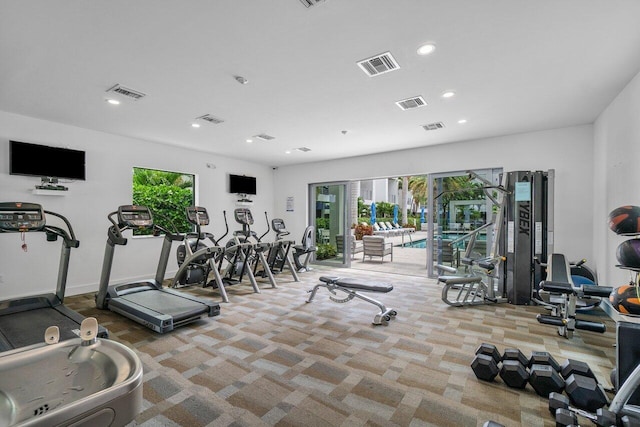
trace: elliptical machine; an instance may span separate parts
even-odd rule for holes
[[[267,233],[272,229],[276,232],[276,238],[271,247],[267,256],[267,260],[269,267],[274,274],[278,274],[283,272],[285,268],[288,268],[295,281],[299,281],[296,268],[294,268],[290,258],[291,248],[295,245],[295,240],[285,239],[286,236],[290,234],[285,228],[284,221],[279,218],[274,218],[271,222],[271,228],[269,227],[269,223],[267,214],[265,211],[265,216],[268,228]]]
[[[248,274],[255,279],[256,276],[268,278],[272,288],[277,288],[276,282],[265,256],[265,252],[269,252],[273,244],[266,242],[262,242],[261,239],[268,234],[269,230],[259,237],[251,228],[254,223],[253,217],[251,211],[247,208],[235,208],[234,213],[235,221],[242,225],[242,230],[234,231],[234,239],[228,243],[239,245],[249,245],[250,251],[242,260],[244,264],[242,268],[248,268]]]
[[[204,287],[210,286],[219,289],[223,302],[229,302],[226,286],[241,283],[246,273],[249,278],[255,293],[260,293],[256,281],[244,260],[250,257],[252,248],[250,244],[244,244],[231,240],[225,246],[221,246],[219,242],[229,233],[229,229],[225,211],[223,211],[226,232],[217,240],[212,234],[201,231],[201,226],[209,224],[209,217],[205,207],[191,206],[186,209],[188,221],[196,226],[196,232],[187,234],[184,243],[178,247],[176,254],[178,263],[180,267],[173,280],[171,287],[176,287],[182,285],[200,284]],[[209,239],[213,246],[204,245],[204,239]],[[212,272],[215,278],[209,282],[208,277]]]
[[[214,286],[220,286],[221,279],[217,270],[216,265],[217,257],[224,252],[224,248],[219,246],[217,241],[211,233],[206,232],[202,232],[201,227],[209,225],[209,217],[205,208],[198,206],[190,206],[186,208],[186,214],[188,222],[195,226],[195,232],[187,233],[183,243],[177,247],[176,256],[179,268],[188,260],[187,264],[180,274],[176,274],[174,280],[172,287],[186,286],[196,284],[203,286],[201,287]],[[215,249],[215,256],[211,257],[202,256],[194,257],[193,255],[197,252],[210,247],[203,242],[207,239],[210,241]],[[208,280],[209,275],[213,270],[216,273],[215,282]]]

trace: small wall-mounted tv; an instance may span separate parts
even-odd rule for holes
[[[15,175],[35,176],[43,178],[58,178],[74,180],[86,180],[85,167],[85,152],[83,151],[35,144],[15,141],[10,141],[9,160],[10,158],[10,174]]]
[[[229,174],[229,193],[243,194],[252,195],[256,195],[256,178],[248,176],[240,175]]]

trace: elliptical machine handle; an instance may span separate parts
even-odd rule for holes
[[[267,211],[265,211],[265,217],[267,224],[267,231],[259,237],[257,237],[258,242],[261,242],[263,237],[265,237],[271,230],[267,213]]]
[[[223,210],[223,215],[225,226],[225,232],[221,237],[216,240],[215,241],[215,245],[218,246],[219,246],[219,242],[229,233],[228,221],[227,220],[226,214],[226,210]]]

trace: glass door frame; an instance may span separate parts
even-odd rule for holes
[[[434,214],[432,213],[436,211],[436,202],[435,197],[438,194],[433,194],[433,189],[437,179],[451,177],[468,175],[470,171],[482,176],[488,174],[496,185],[500,185],[499,178],[503,171],[503,168],[484,168],[461,171],[454,171],[428,174],[428,194],[427,205],[428,209],[427,216],[427,243],[426,247],[427,253],[427,276],[431,278],[438,278],[438,273],[435,268],[434,259],[434,247],[435,239],[434,239],[436,223],[434,223]],[[490,199],[486,199],[486,212],[492,212],[493,204]],[[487,249],[491,246],[488,240]],[[487,233],[489,239],[491,234]]]
[[[318,260],[314,251],[311,261],[313,264],[326,265],[334,267],[347,268],[351,267],[351,246],[347,237],[351,232],[351,224],[349,224],[352,209],[350,201],[352,186],[350,181],[331,181],[331,182],[309,183],[308,188],[309,211],[308,224],[316,225],[316,190],[318,187],[333,186],[343,186],[342,197],[342,212],[339,212],[340,218],[340,224],[337,235],[344,235],[343,246],[342,261],[337,257],[327,260]],[[317,227],[314,234],[314,245],[318,247],[317,237],[318,233]]]

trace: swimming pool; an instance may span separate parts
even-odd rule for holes
[[[419,239],[421,240],[416,240],[411,242],[407,242],[403,244],[397,245],[398,246],[406,248],[420,248],[425,249],[426,245],[427,239]]]
[[[422,239],[409,242],[405,242],[407,243],[396,245],[404,248],[415,248],[426,249],[427,239]],[[464,249],[466,242],[463,241],[456,244],[455,247],[459,249]],[[481,236],[475,243],[482,242],[486,242],[486,236]],[[445,243],[449,241],[444,239],[443,244],[447,244]]]

